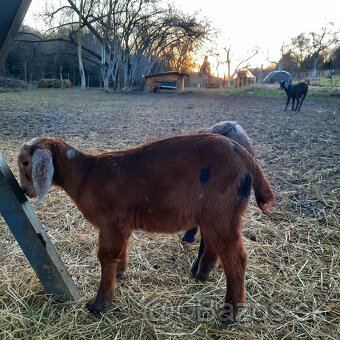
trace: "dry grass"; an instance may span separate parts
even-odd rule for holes
[[[84,307],[85,301],[95,293],[100,274],[96,256],[96,232],[82,217],[67,196],[61,190],[53,189],[37,213],[84,298],[78,303],[58,303],[43,293],[41,285],[4,222],[0,219],[1,238],[0,243],[0,338],[51,339],[57,338],[78,339],[139,339],[166,339],[171,338],[218,339],[289,338],[336,339],[340,337],[340,243],[339,220],[339,99],[306,98],[301,113],[283,112],[285,97],[225,96],[213,93],[130,95],[111,94],[107,95],[97,91],[59,90],[40,90],[0,94],[0,149],[15,173],[17,151],[23,141],[38,135],[60,136],[81,148],[94,151],[124,147],[155,138],[194,131],[222,120],[236,119],[254,140],[258,160],[270,178],[277,195],[277,202],[272,217],[263,216],[252,201],[244,222],[245,243],[249,254],[246,283],[247,287],[247,302],[241,313],[239,323],[226,327],[217,322],[217,314],[224,295],[225,281],[221,269],[216,267],[207,283],[197,283],[188,275],[199,245],[182,245],[177,235],[134,233],[130,247],[129,268],[125,277],[118,281],[116,295],[111,309],[100,318],[92,317]]]

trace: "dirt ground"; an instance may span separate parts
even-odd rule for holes
[[[84,297],[80,303],[59,304],[43,294],[40,284],[24,257],[4,222],[0,219],[0,279],[3,283],[0,287],[0,337],[27,337],[31,336],[85,338],[178,338],[183,337],[220,339],[227,338],[336,338],[340,337],[340,248],[339,211],[340,98],[307,97],[300,112],[284,111],[285,97],[258,97],[250,95],[228,95],[209,92],[143,94],[106,94],[98,90],[63,90],[51,89],[0,93],[0,150],[16,175],[16,157],[21,144],[33,137],[45,135],[63,138],[78,148],[93,152],[123,148],[161,137],[190,133],[224,120],[235,120],[241,124],[253,141],[257,159],[273,186],[277,197],[272,217],[263,216],[258,208],[252,203],[246,216],[244,233],[249,257],[247,273],[247,304],[241,314],[239,323],[226,328],[218,323],[212,311],[218,308],[222,301],[225,285],[222,271],[217,267],[208,283],[198,284],[189,277],[190,264],[194,260],[198,245],[181,245],[178,236],[135,234],[130,247],[130,266],[126,277],[118,283],[117,294],[111,310],[99,320],[89,316],[83,303],[95,293],[99,278],[99,266],[96,259],[96,233],[79,214],[71,201],[58,189],[51,190],[49,196],[37,212],[64,262]],[[197,317],[197,305],[202,306],[202,301],[212,307],[203,321]]]

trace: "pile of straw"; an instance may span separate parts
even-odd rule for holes
[[[63,91],[52,96],[47,92],[23,92],[19,98],[15,93],[6,93],[1,112],[5,124],[0,124],[0,148],[16,175],[16,155],[21,142],[37,135],[45,134],[62,137],[77,146],[90,151],[98,151],[129,146],[158,137],[194,131],[223,119],[236,119],[253,139],[259,162],[265,170],[275,189],[277,200],[272,216],[263,216],[252,200],[244,221],[244,235],[249,258],[246,276],[247,302],[240,314],[238,323],[225,327],[218,322],[218,312],[223,300],[225,281],[221,267],[216,267],[207,283],[197,283],[190,276],[190,267],[197,253],[198,241],[192,245],[182,245],[179,235],[147,234],[138,231],[133,235],[129,250],[129,268],[124,278],[118,281],[115,298],[110,309],[99,318],[90,315],[84,306],[86,300],[95,294],[100,279],[100,269],[96,257],[97,233],[84,219],[63,191],[54,188],[37,212],[57,250],[83,296],[80,302],[58,303],[44,293],[40,283],[4,222],[0,217],[1,240],[0,245],[0,338],[44,338],[97,339],[102,338],[157,339],[180,338],[208,339],[293,338],[331,339],[340,337],[340,289],[339,177],[339,170],[336,166],[339,156],[339,142],[335,137],[339,132],[337,101],[325,101],[307,98],[301,113],[285,113],[281,110],[285,98],[224,97],[211,94],[165,95],[105,95],[96,91],[85,93],[73,90],[67,92],[68,101]]]

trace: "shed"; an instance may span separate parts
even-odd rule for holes
[[[183,92],[184,88],[184,78],[189,76],[189,75],[175,71],[169,71],[167,72],[157,73],[144,76],[146,80],[145,87],[146,92],[159,92],[162,90],[171,90],[179,92]]]
[[[235,79],[234,84],[235,82],[235,87],[242,87],[252,85],[256,83],[256,78],[249,70],[245,69],[238,70],[235,76]]]

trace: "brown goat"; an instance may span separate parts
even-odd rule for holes
[[[223,266],[227,282],[227,290],[225,298],[224,322],[235,320],[239,306],[245,301],[245,274],[247,254],[242,241],[241,218],[247,206],[252,185],[254,189],[258,206],[265,212],[270,212],[274,196],[269,184],[261,170],[247,151],[238,144],[223,136],[203,134],[199,135],[179,136],[147,143],[130,149],[93,155],[77,150],[60,139],[50,138],[35,138],[21,147],[18,160],[22,190],[30,197],[37,197],[40,202],[52,184],[59,186],[72,198],[86,219],[99,229],[98,256],[101,267],[101,279],[96,297],[87,303],[88,310],[97,314],[103,311],[112,299],[117,274],[127,268],[127,250],[130,234],[137,229],[153,232],[173,233],[191,228],[195,224],[200,226],[202,237],[205,241],[205,248],[200,260],[197,276],[201,278],[207,278],[218,257]]]

